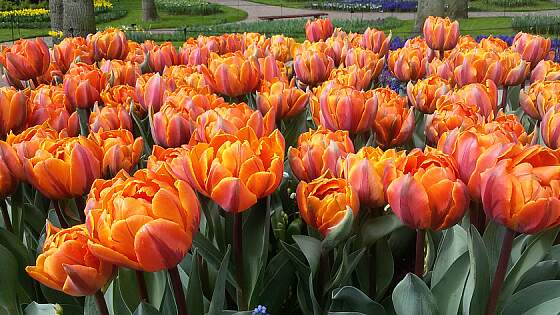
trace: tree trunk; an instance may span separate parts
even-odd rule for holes
[[[154,0],[142,0],[143,20],[146,21],[152,21],[157,19],[158,15],[156,7],[155,2]]]
[[[446,13],[450,18],[455,19],[468,18],[468,1],[466,0],[446,0],[447,8]]]
[[[443,0],[419,0],[413,32],[418,34],[422,33],[422,30],[425,19],[429,16],[444,16],[444,4]]]
[[[62,31],[63,29],[63,11],[64,13],[63,6],[63,0],[49,0],[49,8],[50,18],[51,30],[56,31]]]
[[[72,36],[77,36],[86,37],[88,34],[96,32],[96,25],[94,11],[93,0],[63,0],[64,7],[63,30],[65,37]]]

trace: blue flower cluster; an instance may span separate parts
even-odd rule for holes
[[[270,315],[267,311],[267,307],[262,305],[259,305],[253,310],[252,315]]]
[[[392,12],[392,11],[407,12],[415,11],[417,7],[417,1],[411,0],[399,0],[395,1],[387,0],[340,0],[338,1],[323,1],[312,4],[312,7],[320,9],[332,10],[353,11],[361,12],[364,11]]]

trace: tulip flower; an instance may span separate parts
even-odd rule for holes
[[[269,53],[275,57],[275,59],[280,61],[285,62],[292,60],[294,55],[293,53],[296,45],[297,45],[296,41],[292,38],[281,35],[272,35],[270,39]]]
[[[53,128],[58,131],[60,131],[69,127],[71,113],[67,110],[73,110],[65,94],[62,86],[42,85],[31,91],[28,103],[26,125],[29,127],[42,124],[46,122]]]
[[[341,65],[344,61],[348,52],[348,50],[352,48],[352,44],[350,44],[349,39],[346,35],[342,36],[333,36],[328,38],[325,43],[327,46],[328,54],[333,60],[336,66]],[[321,45],[323,42],[319,42],[314,45]],[[384,59],[382,58],[376,58],[379,59]]]
[[[143,169],[131,176],[122,170],[115,178],[107,181],[101,180],[96,181],[88,197],[86,209],[86,224],[89,234],[93,240],[88,241],[88,248],[96,257],[120,266],[143,271],[154,272],[175,267],[184,257],[191,246],[194,235],[198,230],[200,215],[200,206],[195,193],[187,183],[181,180],[175,180],[170,176]]]
[[[94,104],[94,103],[101,100],[100,93],[107,85],[106,76],[102,71],[95,66],[82,63],[76,63],[75,66],[71,67],[65,75],[64,78],[64,90],[69,101],[73,108],[90,109]]]
[[[498,86],[503,85],[505,70],[498,54],[493,52],[483,52],[474,50],[463,54],[458,54],[456,61],[457,67],[456,65],[454,72],[454,82],[456,82],[458,86],[463,86],[472,83],[481,83],[487,80],[492,80]]]
[[[295,87],[295,81],[293,78],[290,83],[279,81],[274,82],[264,86],[264,90],[257,94],[256,103],[257,101],[257,107],[264,116],[272,109],[275,111],[277,120],[288,118],[292,118],[298,115],[304,111],[308,102],[310,96],[310,92],[305,92],[302,90]]]
[[[378,77],[379,73],[374,74],[371,70],[352,65],[352,66],[333,69],[330,74],[329,79],[334,81],[340,85],[352,87],[357,90],[368,90],[371,85],[372,80]]]
[[[189,114],[189,119],[194,122],[201,114],[208,110],[220,107],[227,107],[229,104],[225,102],[223,98],[215,94],[200,94],[199,90],[189,87],[181,87],[168,96],[164,104],[169,103],[173,103],[173,107],[175,107],[179,110]]]
[[[93,53],[87,43],[85,39],[81,37],[68,37],[64,39],[59,43],[53,46],[53,51],[54,59],[56,64],[63,73],[67,72],[73,62],[82,62],[88,64],[93,64],[94,60]]]
[[[451,88],[447,80],[435,76],[431,76],[425,79],[418,80],[416,84],[409,82],[407,86],[407,92],[409,103],[421,112],[426,114],[430,114],[434,112],[436,108],[436,100],[447,93]]]
[[[202,73],[199,73],[197,67],[191,66],[180,65],[178,66],[171,66],[166,68],[162,76],[165,80],[169,81],[171,84],[176,86],[176,88],[189,87],[197,90],[199,94],[211,94],[212,92],[209,85],[206,82]]]
[[[314,86],[324,81],[328,78],[330,72],[334,67],[334,61],[332,58],[321,52],[312,52],[306,50],[294,58],[294,70],[298,80],[310,86]]]
[[[150,69],[154,72],[163,73],[164,69],[169,66],[175,65],[179,63],[179,58],[175,48],[171,42],[166,42],[161,45],[156,45],[148,51]]]
[[[0,202],[4,202],[3,199],[14,192],[18,186],[19,180],[23,178],[23,171],[21,163],[19,158],[16,152],[9,144],[5,142],[0,140],[0,199],[2,199]],[[8,220],[5,216],[3,220]]]
[[[373,73],[376,78],[381,72],[383,68],[385,59],[382,56],[381,58],[375,53],[371,51],[359,48],[353,48],[348,50],[344,62],[345,66],[348,67],[354,65],[363,68],[370,69]]]
[[[100,64],[100,70],[107,75],[109,81],[112,86],[124,85],[135,86],[137,78],[141,76],[142,72],[139,64],[128,61],[127,62],[120,60],[103,60]]]
[[[445,132],[459,127],[466,128],[471,127],[482,120],[477,107],[460,101],[448,102],[437,109],[434,113],[429,115],[426,119],[425,133],[428,144],[436,144],[440,138]]]
[[[434,59],[428,64],[427,76],[436,76],[448,81],[450,84],[454,84],[453,79],[454,72],[453,74],[454,67],[448,59],[440,60],[442,59]]]
[[[92,140],[82,137],[69,137],[54,140],[44,139],[33,156],[24,158],[23,163],[24,170],[27,181],[31,184],[49,199],[67,199],[81,196],[89,190],[93,181],[101,176],[101,170],[103,153],[100,147]]]
[[[394,147],[402,145],[411,139],[415,123],[413,111],[407,105],[406,98],[400,96],[395,92],[388,88],[378,88],[373,91],[373,100],[378,110],[373,125],[373,129],[376,134],[376,140],[379,146],[383,148]]]
[[[512,49],[517,52],[520,53],[523,59],[531,63],[531,66],[534,67],[542,60],[547,56],[551,48],[551,42],[550,38],[545,38],[538,35],[534,35],[526,33],[519,32],[515,37],[511,46]]]
[[[150,76],[142,76],[136,80],[136,96],[143,110],[147,112],[151,110],[155,113],[159,111],[165,100],[168,96],[175,88],[172,83],[165,79],[158,73]]]
[[[34,79],[42,75],[48,70],[50,63],[50,55],[49,50],[45,42],[40,38],[36,38],[32,40],[22,39],[17,41],[5,51],[5,63],[4,65],[7,71],[12,78],[23,81]]]
[[[173,176],[171,172],[169,166],[173,159],[182,157],[183,155],[187,155],[191,146],[185,145],[178,147],[168,148],[164,148],[157,145],[154,145],[152,149],[152,154],[148,157],[147,162],[147,169],[157,173],[161,173],[161,172],[169,174],[169,176]]]
[[[540,121],[542,118],[549,109],[560,103],[560,81],[537,81],[532,83],[529,88],[520,92],[519,101],[524,112],[532,118]]]
[[[206,47],[200,47],[197,45],[189,44],[185,43],[179,51],[178,57],[180,64],[187,65],[195,66],[200,65],[207,65],[210,54],[210,50]]]
[[[287,77],[287,69],[282,62],[276,60],[273,55],[269,55],[264,58],[260,58],[258,59],[261,77],[261,79],[268,81],[273,81],[277,80],[288,81]]]
[[[132,131],[133,129],[132,119],[127,108],[123,105],[111,106],[105,106],[101,108],[96,104],[93,109],[92,113],[90,114],[89,121],[90,130],[93,132],[97,132],[102,129],[107,131],[110,130],[124,129]]]
[[[429,16],[425,21],[423,27],[423,32],[427,45],[433,50],[442,52],[440,56],[443,59],[443,51],[450,50],[456,47],[459,36],[459,24],[457,20],[452,22],[449,18],[445,18]]]
[[[403,82],[414,81],[424,77],[428,60],[426,56],[426,51],[420,47],[416,46],[411,47],[404,47],[390,52],[388,58],[388,67],[396,78]]]
[[[268,136],[258,137],[252,128],[246,127],[233,134],[221,134],[216,136],[208,143],[199,143],[195,145],[185,154],[178,158],[171,161],[170,166],[173,173],[177,178],[188,181],[197,191],[210,198],[227,212],[235,214],[245,211],[256,203],[258,199],[268,196],[274,192],[282,180],[284,157],[284,139],[278,129]]]
[[[91,240],[84,224],[77,225],[67,229],[59,229],[47,221],[46,232],[46,237],[43,245],[42,252],[37,258],[35,266],[28,266],[24,269],[31,277],[50,288],[60,291],[72,296],[81,296],[92,295],[105,286],[106,283],[112,278],[114,271],[114,266],[110,263],[93,256],[87,245]]]
[[[486,122],[482,125],[478,124],[477,126],[481,126],[484,133],[500,132],[508,135],[514,142],[518,142],[525,145],[529,144],[533,142],[534,133],[528,134],[523,125],[519,119],[515,114],[505,114],[501,111],[494,117],[493,115],[486,118]]]
[[[560,148],[560,104],[550,108],[543,117],[541,124],[540,133],[542,138],[544,142],[549,148],[556,149]]]
[[[390,34],[387,37],[383,31],[368,27],[364,32],[359,43],[361,47],[372,51],[380,56],[385,56],[389,49],[389,44],[391,40],[392,34]]]
[[[321,19],[307,20],[305,27],[305,31],[307,39],[311,42],[325,41],[329,37],[331,36],[334,30],[334,26],[329,18]]]
[[[215,54],[211,54],[211,59],[208,67],[203,65],[201,69],[206,82],[211,88],[215,92],[232,97],[236,97],[253,92],[257,89],[260,79],[260,71],[258,62],[254,57],[247,60],[239,54],[234,54],[229,56],[221,57]]]
[[[92,46],[95,60],[99,61],[103,59],[111,60],[114,59],[123,60],[127,57],[129,50],[128,41],[124,32],[118,29],[113,28],[109,28],[101,32],[98,32],[92,35],[89,35],[87,39],[90,46]]]
[[[2,139],[11,131],[18,133],[24,128],[26,120],[26,114],[27,108],[26,104],[28,96],[26,91],[19,91],[12,87],[0,87],[0,139]]]
[[[434,149],[427,148],[424,152],[414,148],[406,158],[406,168],[397,171],[395,176],[387,187],[386,193],[389,205],[393,211],[402,222],[413,229],[439,231],[450,227],[458,222],[463,216],[469,204],[469,197],[466,185],[458,178],[456,167],[452,158]]]
[[[136,42],[132,41],[128,41],[128,48],[129,52],[125,60],[125,61],[129,61],[135,63],[141,64],[145,62],[146,52],[151,48],[145,46],[144,44],[140,44]]]
[[[500,54],[500,58],[502,62],[504,69],[504,76],[503,86],[514,86],[523,84],[530,71],[530,64],[522,59],[521,54],[509,51],[505,51]]]
[[[342,221],[348,211],[352,211],[354,217],[358,215],[360,204],[358,196],[346,180],[339,178],[330,178],[322,176],[310,182],[301,181],[297,187],[296,197],[300,214],[304,221],[310,226],[316,229],[325,237]]]
[[[534,68],[531,73],[530,78],[531,83],[541,80],[551,81],[560,80],[560,64],[553,61],[547,60],[541,60]]]
[[[166,147],[176,147],[188,143],[191,136],[191,119],[189,110],[180,103],[174,102],[172,98],[164,103],[159,112],[156,113],[151,121],[151,129],[154,140],[156,144]]]
[[[298,136],[298,144],[296,148],[290,147],[288,154],[288,158],[291,169],[296,178],[303,181],[309,182],[319,177],[323,174],[328,171],[338,174],[337,169],[337,162],[341,157],[343,158],[350,153],[354,153],[354,147],[347,131],[338,130],[333,132],[319,126],[318,130],[310,130]]]
[[[492,114],[495,114],[497,110],[498,100],[498,92],[496,84],[491,80],[486,80],[483,84],[479,83],[467,84],[457,90],[453,91],[443,98],[437,100],[442,103],[449,102],[462,102],[466,104],[476,106],[484,117],[488,117]]]
[[[31,127],[28,128],[16,135],[12,133],[7,135],[6,142],[16,150],[17,154],[20,158],[32,158],[36,153],[45,141],[56,141],[59,137],[59,133],[55,130],[51,128],[48,124],[44,123],[44,124]]]
[[[319,108],[319,120],[315,123],[331,130],[346,130],[353,134],[363,133],[370,130],[373,124],[377,111],[378,105],[373,99],[373,91],[364,92],[356,90],[350,87],[333,86],[323,90],[318,98],[319,105],[314,107]]]
[[[560,158],[557,152],[542,146],[535,145],[525,148],[521,153],[499,161],[496,166],[486,170],[481,175],[481,194],[485,213],[496,222],[514,231],[531,234],[556,227],[560,224],[560,194],[557,188],[558,183]]]
[[[481,48],[482,49],[488,51],[501,52],[505,51],[509,46],[505,41],[499,38],[498,38],[491,35],[482,39],[481,39],[477,46]]]
[[[97,143],[103,151],[102,168],[102,173],[105,178],[115,176],[121,169],[127,172],[131,172],[138,162],[143,150],[143,140],[141,137],[134,139],[133,135],[129,130],[123,129],[116,130],[110,130],[106,131],[102,130],[98,132],[91,133],[89,137]]]

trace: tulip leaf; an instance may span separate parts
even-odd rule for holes
[[[141,303],[140,303],[134,312],[133,315],[158,315],[159,313],[157,309],[153,306],[150,304],[143,302]]]
[[[419,277],[409,272],[402,281],[397,284],[392,294],[392,300],[396,314],[401,315],[415,314],[418,315],[429,315],[438,314],[438,309],[436,301],[426,284]]]
[[[30,253],[23,243],[13,234],[4,229],[0,229],[0,244],[10,251],[17,262],[18,267],[17,270],[18,279],[18,283],[26,291],[27,295],[31,297],[35,295],[35,291],[31,279],[25,271],[25,267],[32,264],[32,257]]]
[[[204,303],[199,273],[201,268],[198,254],[195,249],[192,256],[191,270],[188,285],[186,292],[186,296],[188,297],[187,310],[188,314],[204,314]]]
[[[376,293],[376,298],[380,299],[384,296],[387,289],[391,283],[393,279],[394,271],[394,264],[392,252],[390,247],[386,238],[382,238],[375,243],[375,260],[376,258],[375,267]]]
[[[297,146],[297,140],[299,135],[305,132],[307,128],[307,112],[305,109],[303,112],[292,118],[288,118],[282,121],[282,134],[284,135],[285,143],[286,148],[293,147]]]
[[[24,314],[27,315],[49,315],[49,314],[53,315],[60,314],[63,309],[60,305],[56,304],[39,304],[35,302],[33,302],[26,306],[24,310]]]
[[[335,247],[340,243],[347,239],[352,229],[353,224],[354,220],[354,214],[351,208],[347,206],[345,214],[343,218],[335,227],[330,230],[328,234],[323,240],[321,245],[322,247],[322,251],[327,251]]]
[[[367,220],[362,226],[360,235],[363,241],[364,245],[369,247],[373,244],[379,239],[391,233],[398,228],[403,226],[402,222],[393,214],[389,214],[373,218]]]
[[[516,291],[523,289],[532,285],[543,281],[556,279],[557,276],[560,272],[560,262],[556,260],[546,260],[538,263],[526,272],[521,279],[517,288]]]
[[[138,285],[136,277],[136,271],[126,268],[119,268],[118,270],[117,277],[113,280],[118,282],[119,293],[126,306],[131,312],[136,309],[140,302],[140,298],[138,289]]]
[[[352,273],[356,268],[358,264],[364,255],[366,248],[359,249],[351,253],[350,252],[352,245],[353,238],[347,241],[342,251],[342,255],[335,255],[338,256],[342,256],[342,260],[339,267],[337,272],[332,282],[331,287],[332,288],[340,287],[346,283]],[[336,261],[334,265],[336,266]],[[326,291],[322,293],[327,293]]]
[[[0,314],[20,314],[19,310],[16,293],[13,285],[18,283],[17,274],[18,276],[18,264],[16,259],[8,249],[0,244],[0,266],[2,266],[2,276],[0,276]]]
[[[306,258],[312,275],[315,275],[318,269],[321,253],[321,242],[315,238],[304,235],[294,235],[293,238]]]
[[[259,293],[254,301],[250,301],[252,305],[259,303],[263,305],[266,305],[271,314],[279,314],[288,313],[282,309],[283,299],[289,295],[290,288],[296,278],[294,265],[292,264],[288,253],[284,250],[280,250],[277,255],[270,260],[263,277],[264,283],[261,285]]]
[[[514,111],[521,107],[518,105],[520,104],[519,99],[521,88],[520,84],[516,86],[513,86],[508,88],[507,101],[508,106],[509,104],[509,110]]]
[[[226,253],[220,265],[216,279],[212,296],[208,312],[209,315],[219,314],[223,311],[224,301],[225,303],[226,282],[226,278],[230,257],[230,246],[227,247]]]
[[[470,264],[469,259],[469,254],[466,252],[457,258],[441,277],[436,285],[432,287],[432,292],[434,295],[438,304],[438,308],[442,314],[457,314],[458,312],[462,297],[469,271]],[[433,273],[432,275],[432,282],[433,280]]]
[[[128,307],[124,301],[120,293],[119,280],[113,280],[107,289],[104,295],[110,314],[117,315],[121,315],[132,314],[132,311]]]
[[[501,246],[504,236],[506,230],[505,227],[496,223],[491,220],[488,224],[484,233],[483,238],[484,242],[487,252],[489,260],[489,270],[495,272],[501,250]]]
[[[84,306],[84,315],[97,315],[99,312],[96,304],[95,297],[96,296],[91,295],[85,297]]]
[[[280,242],[281,245],[288,255],[290,259],[294,264],[297,270],[300,274],[304,274],[307,275],[310,271],[309,267],[305,264],[305,259],[306,259],[302,252],[299,250],[295,244],[288,244],[284,242]]]
[[[486,251],[482,238],[475,227],[471,225],[470,229],[467,231],[468,235],[468,249],[470,265],[469,272],[464,290],[462,304],[463,314],[484,314],[485,303],[480,301],[485,301],[490,291],[490,280],[491,274],[489,267],[488,257]]]
[[[528,310],[524,312],[524,315],[536,315],[549,314],[553,314],[557,313],[560,308],[560,297],[559,297],[547,301],[536,306],[535,306]]]
[[[170,281],[168,281],[165,286],[165,287],[162,291],[162,299],[161,306],[159,309],[159,314],[164,315],[173,315],[177,314],[177,307],[174,295],[172,290]]]
[[[468,251],[467,240],[467,233],[463,228],[458,225],[454,225],[454,226],[444,231],[444,235],[439,247],[432,274],[431,283],[431,288],[434,288],[442,278],[446,275],[453,264]]]
[[[157,272],[144,272],[144,278],[146,283],[147,291],[150,303],[152,305],[160,310],[164,294],[165,287],[167,286],[167,274],[165,270]]]
[[[200,254],[206,262],[217,270],[220,268],[221,263],[223,260],[223,256],[218,249],[214,246],[212,242],[207,239],[203,234],[197,233],[193,239],[193,249],[197,249]],[[238,288],[237,282],[235,281],[231,267],[228,266],[227,279],[234,287]]]
[[[424,148],[426,145],[426,140],[425,129],[426,121],[425,114],[415,109],[414,110],[415,121],[414,125],[413,142],[415,148]]]
[[[548,255],[548,258],[552,260],[556,260],[560,261],[560,244],[556,245],[554,245],[551,249]]]
[[[382,305],[372,300],[365,294],[357,288],[350,286],[346,286],[332,291],[332,303],[330,307],[329,313],[333,312],[358,313],[368,315],[382,315],[386,313]]]
[[[501,314],[523,314],[525,311],[548,301],[560,298],[560,280],[549,280],[547,281],[539,282],[521,290],[511,296],[506,302]]]
[[[297,287],[297,297],[301,313],[305,315],[316,314],[315,306],[316,302],[312,300],[314,300],[313,294],[310,290],[308,284],[304,279],[308,279],[304,275],[298,274]]]

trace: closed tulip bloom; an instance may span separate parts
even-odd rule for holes
[[[378,145],[383,148],[396,147],[404,144],[411,139],[415,123],[413,109],[408,108],[406,98],[402,97],[392,90],[388,88],[378,88],[373,91],[373,99],[378,109],[374,122],[373,127],[376,134],[376,140]]]
[[[127,61],[127,62],[120,60],[104,60],[100,62],[100,67],[101,71],[107,75],[109,83],[113,86],[124,85],[135,86],[137,78],[141,76],[142,73],[141,69],[140,64]]]
[[[103,153],[100,147],[92,140],[82,137],[70,137],[53,140],[44,139],[32,157],[22,160],[26,177],[29,182],[44,195],[50,199],[67,199],[81,196],[89,190],[94,180],[101,177],[101,170]]]
[[[520,53],[523,59],[531,63],[532,67],[536,66],[538,62],[542,60],[548,55],[551,48],[551,42],[550,38],[545,38],[541,36],[529,34],[527,33],[520,32],[516,34],[511,47],[516,52]]]
[[[312,52],[306,50],[296,56],[294,60],[294,70],[298,80],[308,85],[313,86],[317,85],[327,79],[331,71],[334,67],[334,61],[332,58],[321,52]]]
[[[342,36],[341,34],[337,36],[333,36],[327,39],[325,43],[329,48],[329,52],[334,53],[331,55],[329,54],[333,60],[336,66],[341,65],[344,61],[349,50],[353,47],[349,40],[349,39],[346,35]],[[321,42],[316,44],[323,43]]]
[[[466,185],[458,178],[454,162],[448,155],[441,153],[436,150],[428,148],[424,153],[415,148],[409,155],[414,156],[414,163],[409,163],[403,172],[398,171],[397,177],[388,185],[386,193],[389,205],[393,211],[402,222],[413,229],[430,230],[439,231],[450,227],[457,223],[463,216],[469,204],[469,197]]]
[[[187,107],[183,107],[181,103],[175,102],[172,99],[165,102],[160,111],[156,113],[151,121],[151,129],[154,140],[156,144],[166,147],[176,147],[188,143],[191,136],[191,118]]]
[[[361,68],[366,68],[371,70],[378,75],[382,71],[384,64],[384,58],[369,50],[358,48],[351,48],[347,53],[345,58],[344,63],[346,67],[356,65]]]
[[[4,198],[13,193],[16,189],[18,185],[19,180],[23,178],[23,171],[21,163],[19,158],[16,152],[9,144],[5,142],[0,140],[0,198]]]
[[[92,107],[94,103],[101,100],[100,93],[107,86],[107,75],[95,66],[82,63],[77,63],[67,71],[64,77],[64,89],[69,101],[73,108],[77,108],[88,109]]]
[[[405,47],[389,52],[388,63],[388,67],[396,78],[403,82],[414,81],[424,77],[428,61],[425,50],[417,46]]]
[[[338,130],[333,132],[319,126],[319,130],[310,130],[298,136],[298,144],[296,148],[290,147],[288,153],[288,158],[292,172],[300,180],[309,182],[319,177],[323,174],[328,171],[338,174],[337,169],[337,163],[339,158],[343,158],[350,153],[354,153],[354,147],[347,131]]]
[[[429,115],[426,119],[425,134],[428,143],[435,145],[443,134],[448,131],[457,128],[470,128],[482,120],[477,107],[460,101],[453,102],[448,102],[437,109],[434,113]]]
[[[257,200],[273,193],[279,185],[283,178],[284,139],[278,129],[268,136],[258,138],[252,128],[241,128],[236,134],[221,134],[214,137],[210,143],[199,143],[195,145],[183,156],[173,160],[170,164],[173,174],[178,178],[188,181],[197,191],[210,198],[227,212],[232,213],[241,213],[256,204]]]
[[[102,173],[106,179],[115,176],[121,169],[127,172],[131,172],[138,162],[143,151],[143,139],[139,137],[135,139],[133,135],[129,130],[123,129],[119,129],[115,130],[101,130],[98,132],[91,133],[89,137],[95,141],[101,148],[103,152],[102,167]]]
[[[129,50],[128,41],[124,32],[118,29],[113,28],[109,28],[103,31],[96,33],[87,37],[89,43],[92,47],[95,60],[99,61],[103,59],[111,60],[114,59],[123,60],[127,57]]]
[[[68,37],[64,39],[59,43],[53,46],[53,52],[54,60],[59,68],[63,73],[67,72],[73,62],[82,62],[88,64],[92,64],[94,61],[93,53],[88,45],[86,40],[82,37]]]
[[[549,81],[560,80],[560,64],[550,60],[541,60],[534,68],[531,73],[530,78],[531,83],[541,80],[545,80]]]
[[[521,90],[519,98],[520,106],[523,108],[524,112],[532,118],[537,120],[541,120],[545,113],[551,108],[560,103],[560,81],[537,81],[532,83],[528,89]]]
[[[556,149],[560,148],[560,104],[550,108],[543,117],[540,130],[541,136],[544,142],[549,148]]]
[[[43,245],[42,252],[37,258],[35,266],[27,266],[25,269],[29,276],[46,286],[65,293],[72,296],[83,296],[92,295],[104,287],[107,282],[112,278],[114,271],[114,266],[110,263],[95,257],[88,248],[87,244],[90,238],[84,224],[77,225],[67,229],[59,229],[47,221],[45,241]]]
[[[194,234],[198,231],[200,216],[200,206],[195,193],[187,183],[181,180],[176,180],[164,173],[155,173],[146,169],[138,170],[132,177],[123,171],[109,181],[97,180],[89,195],[86,210],[86,225],[93,240],[88,242],[88,248],[97,257],[123,267],[150,272],[156,272],[176,266],[185,256],[191,247]]]
[[[136,80],[136,96],[142,108],[146,112],[153,111],[154,113],[159,111],[165,100],[168,96],[175,88],[172,83],[165,79],[158,73],[150,76],[142,76]]]
[[[93,109],[90,115],[89,120],[89,124],[91,132],[97,132],[102,129],[107,131],[109,130],[126,129],[132,131],[132,119],[126,107],[121,105],[113,106],[105,106],[101,108],[96,104]]]
[[[365,146],[359,150],[356,154],[350,153],[345,158],[339,159],[339,162],[343,177],[347,180],[350,185],[359,196],[360,204],[371,208],[376,208],[384,206],[386,202],[384,194],[384,187],[383,183],[384,171],[387,165],[394,163],[395,159],[404,157],[406,152],[392,149],[384,151],[377,147],[376,148]]]
[[[21,131],[25,126],[27,109],[26,103],[28,98],[27,91],[19,91],[12,87],[0,87],[0,138],[4,138],[10,131],[17,133]]]
[[[425,79],[418,80],[416,84],[409,82],[407,86],[407,95],[410,104],[421,112],[426,114],[430,114],[434,112],[436,108],[436,100],[450,91],[451,87],[447,81],[436,76],[431,76]]]
[[[358,216],[360,204],[358,196],[346,180],[341,178],[330,178],[322,176],[310,182],[301,181],[297,187],[296,196],[300,215],[307,224],[316,229],[325,237],[342,221],[348,211],[352,211],[354,217]]]
[[[531,234],[556,227],[560,224],[560,193],[558,189],[560,174],[558,152],[541,146],[526,147],[519,155],[501,160],[496,166],[485,171],[481,176],[481,192],[483,205],[486,215],[498,223],[520,233]]]
[[[449,101],[454,102],[462,102],[469,105],[477,106],[481,114],[488,118],[491,114],[495,114],[498,106],[498,90],[496,84],[491,80],[485,80],[484,84],[476,83],[466,85],[448,94],[445,98],[441,98],[439,101],[444,103]]]
[[[208,67],[203,65],[201,69],[206,82],[212,89],[215,92],[232,97],[236,97],[253,92],[257,89],[260,79],[260,73],[259,64],[256,58],[245,59],[241,54],[234,54],[227,56],[221,57],[213,53]]]
[[[4,52],[5,56],[5,68],[12,78],[24,81],[37,78],[42,75],[48,70],[50,63],[50,55],[48,47],[42,38],[36,38],[34,39],[21,39],[16,42]]]
[[[371,85],[372,80],[377,78],[379,74],[374,74],[371,69],[361,68],[353,64],[352,66],[333,69],[330,74],[329,80],[333,80],[340,85],[352,87],[357,90],[368,90]]]
[[[467,53],[459,55],[455,62],[457,65],[454,71],[454,80],[458,86],[463,86],[472,83],[481,83],[487,80],[492,80],[496,85],[501,86],[504,82],[506,70],[503,65],[498,54],[493,52],[485,52],[474,50]]]
[[[276,81],[264,86],[264,90],[257,94],[256,103],[257,101],[257,107],[263,115],[267,113],[272,109],[275,111],[277,120],[295,117],[304,111],[308,102],[310,96],[310,92],[305,92],[302,90],[295,87],[295,81],[293,78],[290,83],[280,81]]]
[[[373,99],[373,92],[369,91],[365,92],[356,90],[350,87],[333,86],[322,91],[318,99],[319,105],[319,120],[315,123],[331,130],[346,130],[353,134],[362,133],[370,130],[375,119],[378,104]]]
[[[45,122],[55,130],[60,131],[68,127],[71,114],[67,111],[72,108],[66,96],[62,85],[41,85],[32,91],[31,91],[27,106],[28,107],[27,122],[26,124],[28,127],[42,124]]]
[[[334,26],[329,18],[321,19],[307,20],[305,27],[306,38],[312,42],[324,41],[331,36],[334,30]]]
[[[383,31],[368,27],[364,32],[359,43],[361,47],[372,51],[380,56],[386,55],[389,49],[389,44],[391,40],[392,35],[386,36]]]
[[[277,80],[288,81],[287,69],[282,62],[276,60],[273,55],[269,55],[265,57],[258,59],[261,77],[261,79],[268,81],[273,81]]]
[[[149,58],[149,63],[150,69],[154,72],[163,73],[164,69],[169,66],[176,65],[179,63],[179,58],[175,48],[171,42],[166,42],[160,45],[156,45],[150,50],[148,54]]]
[[[525,80],[529,74],[530,68],[530,63],[522,59],[520,54],[508,51],[503,51],[505,52],[500,53],[500,58],[502,62],[504,69],[504,75],[503,86],[513,86],[520,85],[525,82]]]
[[[442,59],[435,58],[429,63],[427,71],[427,76],[436,76],[448,81],[451,84],[455,83],[453,81],[454,72],[453,74],[454,67],[448,59],[440,60]]]
[[[427,44],[432,50],[441,51],[450,50],[456,47],[459,36],[459,25],[458,21],[452,21],[448,18],[429,16],[425,21],[423,27],[423,33]]]
[[[200,47],[198,45],[190,44],[185,43],[180,49],[178,57],[180,64],[185,65],[189,65],[193,66],[207,64],[210,54],[210,52],[208,48],[204,46]]]

